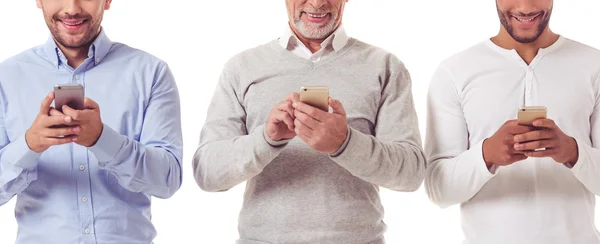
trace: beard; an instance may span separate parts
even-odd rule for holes
[[[310,39],[325,39],[335,31],[336,27],[336,23],[337,15],[333,12],[329,12],[319,9],[313,9],[315,8],[308,9],[300,9],[295,13],[295,17],[293,23],[292,23],[298,32],[304,37]],[[307,12],[321,14],[328,13],[327,18],[328,16],[327,24],[323,26],[319,23],[307,23],[301,20],[301,16],[304,11],[305,15]]]
[[[85,14],[78,14],[71,16],[61,16],[57,14],[50,16],[45,16],[46,23],[55,41],[61,45],[67,48],[78,48],[83,47],[93,42],[96,37],[100,31],[100,19],[96,21],[89,15]],[[85,19],[82,29],[75,35],[71,34],[64,30],[60,30],[58,25],[62,25],[61,20],[67,20],[70,19]]]
[[[550,19],[552,11],[552,9],[547,11],[543,11],[526,15],[522,14],[517,15],[508,11],[503,13],[501,10],[497,9],[498,14],[501,23],[511,37],[516,41],[523,44],[531,43],[537,40],[543,33],[549,24]],[[535,18],[542,18],[538,26],[534,35],[530,36],[523,36],[519,35],[511,23],[510,18],[515,18],[511,16],[518,16],[522,18],[532,17],[537,15],[540,15]]]

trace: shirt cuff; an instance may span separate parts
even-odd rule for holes
[[[263,137],[266,142],[273,147],[280,147],[284,146],[289,143],[290,140],[291,142],[291,139],[289,139],[277,141],[272,140],[267,134],[266,131],[266,126],[263,125],[262,132],[263,130]]]
[[[592,149],[592,147],[584,143],[582,143],[577,139],[575,139],[577,144],[578,155],[578,159],[576,163],[573,165],[573,163],[564,163],[563,165],[570,169],[573,173],[577,174],[577,173],[581,172],[582,169],[586,167],[590,160],[587,153],[589,149]]]
[[[336,157],[342,153],[344,152],[347,147],[351,137],[351,131],[349,127],[348,126],[347,132],[347,136],[345,140],[338,150],[329,156],[333,157]]]
[[[23,169],[32,169],[37,167],[41,153],[37,153],[31,150],[27,144],[26,139],[24,134],[14,142],[10,144],[10,149],[6,150],[3,156],[3,161],[8,162],[13,162],[13,166],[19,167]]]
[[[97,158],[99,163],[104,163],[112,161],[116,156],[123,146],[127,139],[126,137],[120,134],[105,124],[104,123],[102,132],[98,140],[95,145],[88,148]]]
[[[462,156],[466,158],[465,162],[467,162],[478,175],[482,176],[488,180],[494,177],[497,173],[499,169],[498,165],[494,165],[488,169],[487,165],[484,159],[483,152],[483,144],[485,140],[482,141],[474,145]]]

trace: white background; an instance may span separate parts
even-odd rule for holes
[[[159,231],[155,243],[233,243],[237,236],[237,216],[241,207],[244,184],[224,193],[205,193],[199,189],[193,179],[191,162],[210,99],[223,65],[230,57],[241,51],[275,39],[285,31],[287,18],[284,0],[232,0],[220,1],[174,0],[165,1],[153,0],[114,0],[111,10],[105,13],[104,28],[111,39],[149,52],[168,62],[175,75],[182,99],[184,142],[184,182],[180,191],[170,200],[153,200],[153,221]],[[425,100],[430,77],[441,60],[496,34],[499,27],[494,1],[470,0],[453,1],[445,0],[352,0],[346,6],[344,25],[351,36],[391,51],[404,62],[412,74],[414,95],[422,134],[426,117]],[[463,237],[460,227],[458,207],[442,210],[430,203],[422,187],[417,193],[400,193],[384,190],[381,194],[386,212],[385,221],[389,227],[386,236],[388,243],[460,243]],[[0,61],[31,47],[44,43],[49,35],[41,13],[33,1],[0,0]],[[569,38],[600,48],[598,0],[556,0],[551,26],[553,30]],[[0,208],[0,244],[13,243],[17,233],[13,201]]]

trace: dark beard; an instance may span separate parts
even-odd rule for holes
[[[512,15],[508,12],[502,12],[497,8],[498,15],[501,23],[511,37],[516,41],[520,43],[525,44],[531,43],[537,40],[543,33],[549,24],[550,19],[552,11],[552,8],[547,12],[542,13],[538,18],[542,18],[537,31],[535,35],[531,37],[521,37],[516,34],[512,26],[509,21]]]
[[[89,23],[87,23],[89,27],[81,40],[75,43],[71,43],[64,39],[60,34],[57,27],[52,23],[59,24],[59,19],[56,15],[46,20],[49,29],[55,41],[65,48],[74,49],[84,47],[88,45],[93,42],[99,33],[101,27],[96,23],[100,23],[97,21],[93,21],[92,18],[86,18]],[[72,18],[80,18],[80,16],[76,15]]]

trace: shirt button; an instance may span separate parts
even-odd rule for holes
[[[85,170],[85,166],[84,165],[80,165],[79,168],[80,171],[84,171]]]
[[[82,202],[87,202],[88,201],[87,197],[83,197],[81,198]]]
[[[96,58],[95,60],[97,64],[98,63],[100,62],[100,58]]]
[[[80,75],[75,75],[75,79],[78,80],[80,79]]]
[[[87,228],[83,231],[87,234],[89,234],[91,232],[89,228]]]

